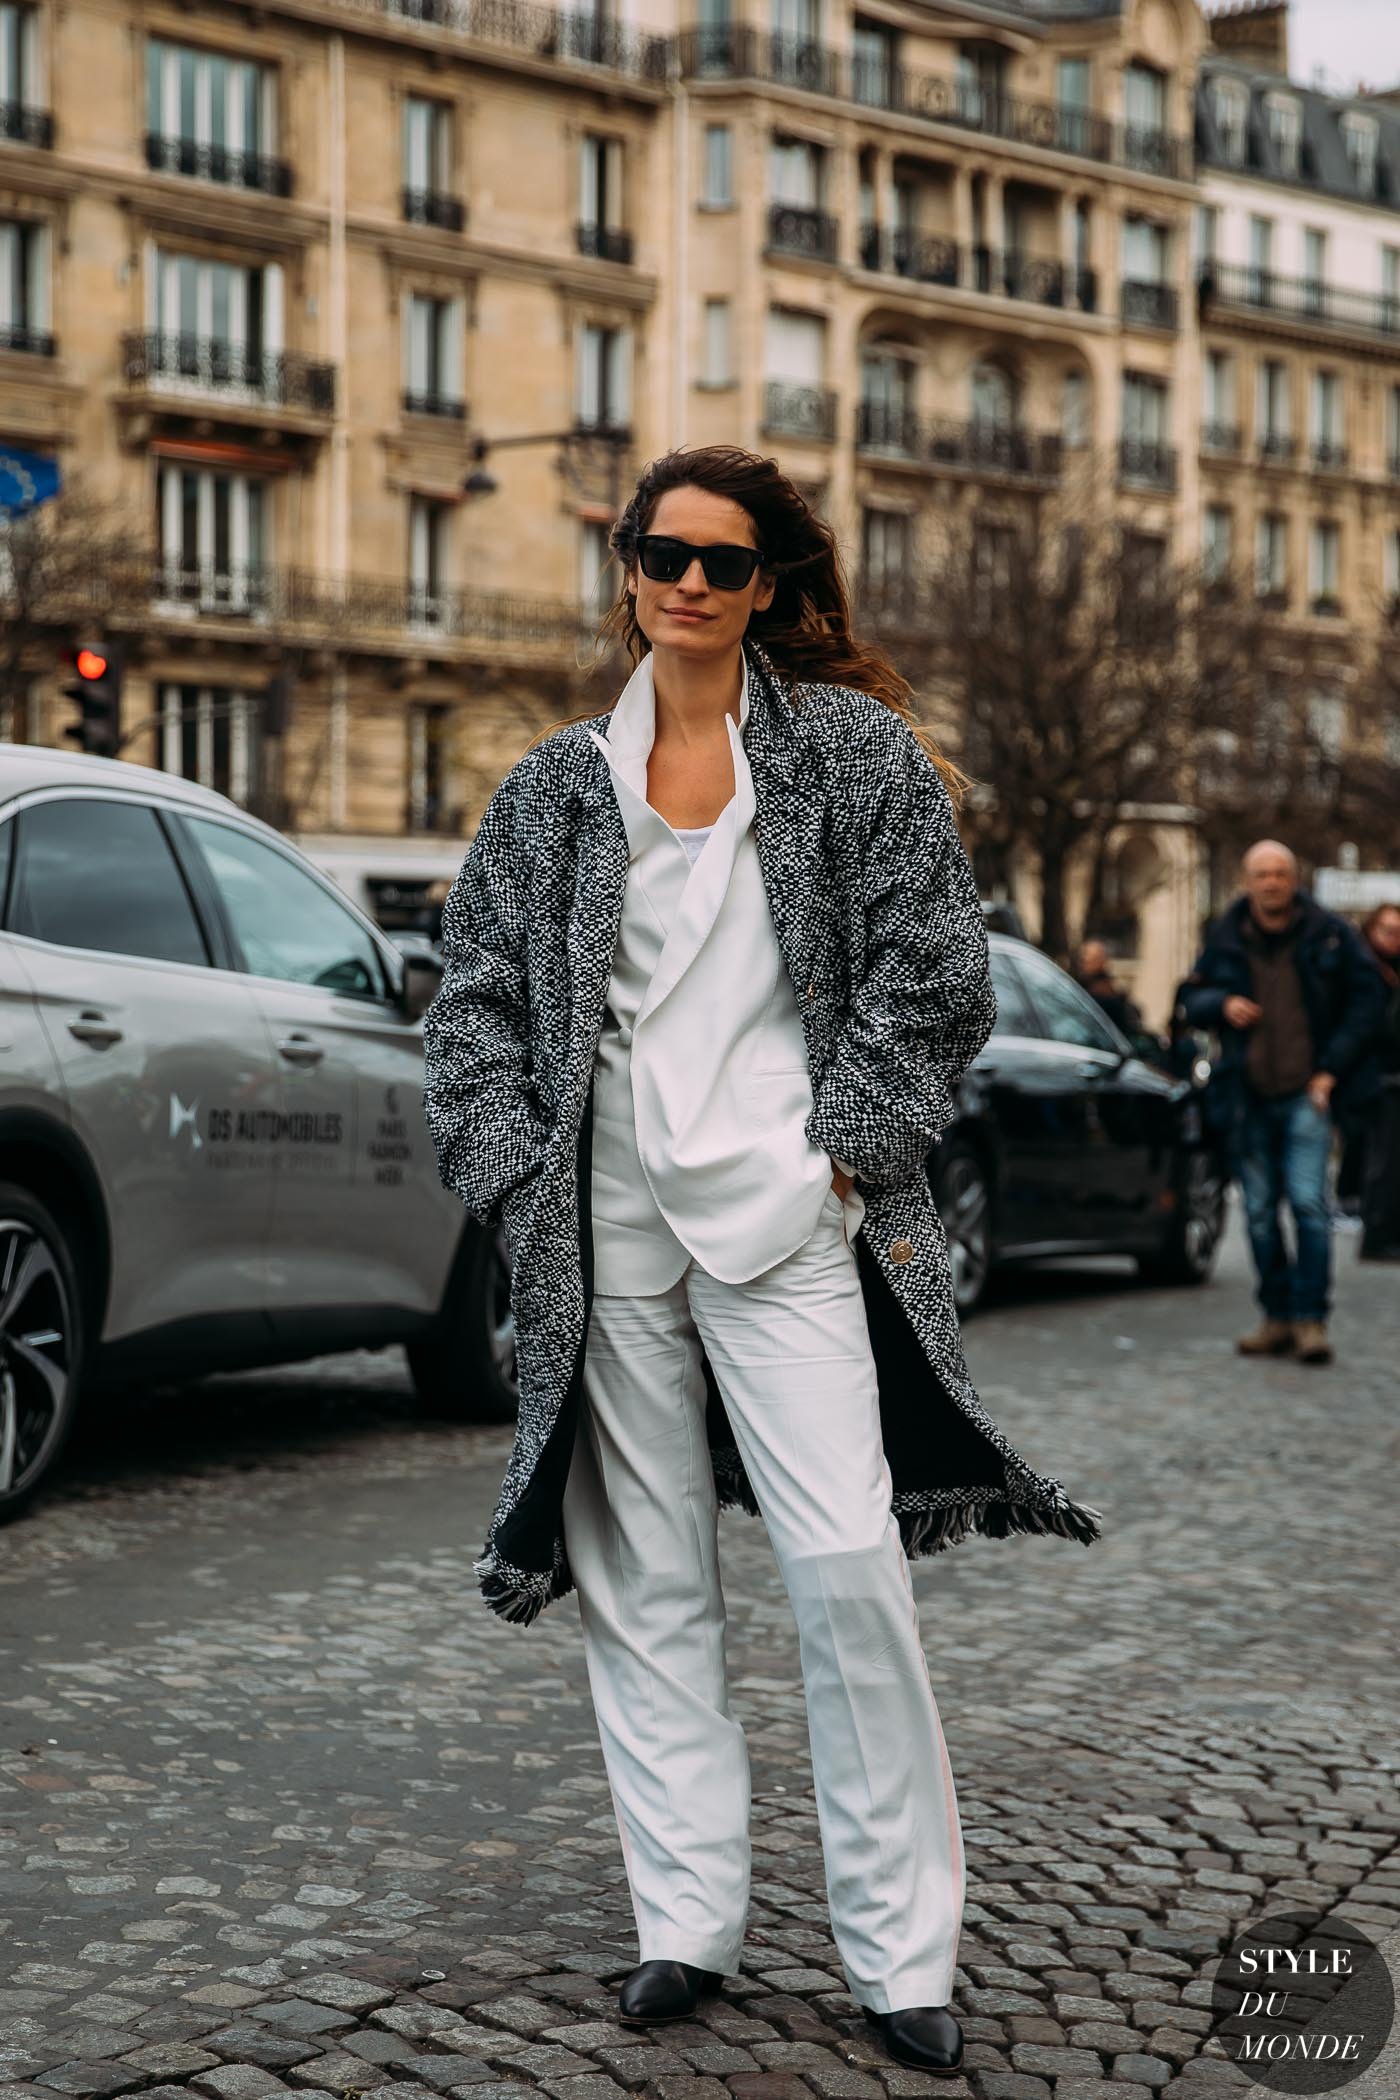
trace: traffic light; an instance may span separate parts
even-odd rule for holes
[[[72,666],[76,676],[62,688],[65,697],[77,703],[79,716],[65,727],[64,736],[78,743],[85,754],[114,757],[119,743],[123,658],[120,646],[105,642],[91,642],[64,649],[64,660]]]

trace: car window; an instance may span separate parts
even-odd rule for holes
[[[15,826],[13,820],[0,823],[0,924],[5,923],[4,914]]]
[[[13,932],[53,944],[196,965],[209,962],[203,935],[182,876],[152,807],[91,797],[39,802],[21,811],[8,924]]]
[[[1111,1025],[1093,1000],[1063,972],[1043,958],[1028,959],[1026,967],[1034,1000],[1050,1037],[1055,1041],[1116,1054],[1121,1047]]]
[[[997,1001],[996,1033],[1002,1035],[1035,1038],[1044,1034],[1039,1018],[1030,999],[1020,973],[1012,959],[1004,950],[992,948],[989,959],[991,975]]]
[[[191,816],[184,820],[201,849],[223,901],[249,972],[265,977],[323,987],[343,995],[383,998],[384,979],[376,946],[364,929],[324,888],[282,852],[230,826]]]

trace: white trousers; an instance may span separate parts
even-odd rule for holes
[[[672,1288],[651,1297],[594,1296],[586,1353],[583,1404],[564,1502],[565,1541],[579,1601],[586,1662],[639,1935],[640,1959],[671,1958],[734,1976],[744,1940],[750,1883],[750,1775],[746,1739],[729,1706],[715,1488],[706,1435],[702,1340],[774,1548],[797,1622],[831,1927],[850,1992],[876,2012],[950,2003],[965,1890],[964,1860],[953,1779],[921,1641],[910,1571],[890,1506],[892,1487],[880,1433],[876,1375],[856,1262],[839,1196],[831,1191],[809,1240],[748,1283],[722,1284],[692,1261]]]

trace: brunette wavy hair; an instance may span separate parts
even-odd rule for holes
[[[875,698],[906,720],[942,777],[956,809],[961,803],[970,778],[939,750],[931,731],[913,714],[913,689],[880,647],[853,633],[849,587],[835,536],[774,460],[730,445],[672,449],[646,466],[609,539],[624,571],[618,595],[596,630],[600,648],[613,641],[623,645],[635,667],[652,646],[639,626],[627,578],[638,562],[637,540],[647,531],[662,496],[681,487],[695,487],[737,502],[752,519],[755,543],[764,554],[763,571],[776,582],[771,605],[752,615],[747,632],[760,645],[783,680],[851,686]]]

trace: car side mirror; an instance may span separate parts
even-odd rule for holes
[[[406,1018],[413,1021],[420,1020],[435,996],[443,978],[444,960],[438,956],[416,951],[404,955],[401,991],[401,1008]]]

